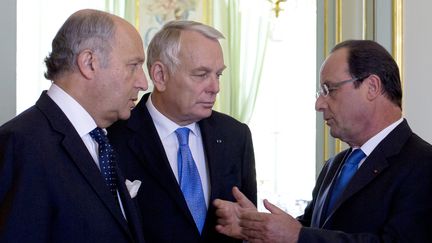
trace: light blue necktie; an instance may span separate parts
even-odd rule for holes
[[[203,228],[206,216],[207,210],[202,187],[200,176],[190,150],[188,143],[190,130],[184,127],[182,128],[178,128],[175,132],[177,136],[179,142],[178,159],[178,169],[179,181],[180,187],[186,200],[188,207],[193,217],[197,227],[201,234]]]
[[[117,197],[117,182],[116,165],[114,152],[112,147],[109,143],[108,139],[104,132],[101,128],[97,127],[89,133],[92,138],[99,144],[99,162],[101,173],[109,189],[113,196]]]
[[[326,212],[327,217],[329,215],[338,199],[340,198],[347,185],[353,176],[356,172],[358,168],[359,162],[366,156],[364,152],[360,149],[355,149],[349,156],[342,167],[341,171],[333,187],[332,191]]]

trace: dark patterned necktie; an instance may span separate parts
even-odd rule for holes
[[[112,147],[109,143],[108,139],[104,132],[101,128],[97,127],[89,133],[92,138],[99,144],[99,164],[101,172],[106,184],[113,196],[117,197],[117,183],[116,164],[114,152]]]
[[[187,203],[189,209],[192,215],[198,229],[201,234],[203,228],[206,216],[207,210],[202,187],[200,176],[197,168],[191,153],[188,143],[189,134],[190,130],[187,128],[178,128],[175,132],[177,136],[179,142],[178,159],[178,167],[179,183],[182,191]]]

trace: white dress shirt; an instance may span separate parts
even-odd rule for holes
[[[60,108],[67,117],[81,138],[87,148],[99,170],[100,170],[99,159],[98,155],[99,153],[98,148],[99,146],[97,142],[90,136],[90,132],[98,126],[90,115],[77,101],[58,86],[56,84],[52,84],[47,92],[47,94]],[[117,195],[123,215],[126,218],[119,194],[117,191]],[[103,129],[105,133],[107,133],[106,129]],[[118,183],[122,183],[119,180]]]
[[[98,145],[96,141],[92,139],[89,133],[98,126],[96,125],[94,120],[86,110],[73,98],[58,86],[53,83],[47,92],[47,95],[56,103],[67,117],[83,141],[99,169],[98,149]]]
[[[178,168],[177,156],[179,145],[175,130],[181,127],[158,111],[151,101],[151,94],[146,103],[146,106],[152,118],[159,136],[162,142],[164,149],[172,170],[178,182],[179,181]],[[191,131],[189,135],[189,146],[200,176],[207,208],[209,204],[209,199],[210,185],[208,181],[209,176],[204,151],[200,129],[198,123],[193,123],[183,127],[188,127]]]

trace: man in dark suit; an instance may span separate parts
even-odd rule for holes
[[[53,41],[51,54],[45,59],[47,70],[45,77],[54,81],[48,91],[44,91],[35,105],[0,127],[0,242],[28,243],[45,242],[77,243],[144,242],[138,210],[125,184],[125,179],[116,166],[115,156],[108,142],[102,140],[106,137],[103,130],[118,119],[127,119],[140,90],[147,89],[147,82],[142,66],[145,57],[141,38],[135,28],[126,21],[113,15],[95,10],[80,10],[69,17],[58,32]],[[136,190],[138,186],[136,182],[131,187]],[[106,172],[109,176],[102,176],[101,171]]]
[[[211,201],[217,197],[232,201],[231,188],[238,185],[252,202],[256,203],[256,183],[253,147],[250,130],[247,126],[228,116],[212,110],[219,88],[219,77],[225,68],[221,47],[217,39],[223,37],[220,32],[208,26],[190,21],[177,21],[166,24],[153,38],[148,48],[148,60],[147,64],[150,76],[154,84],[154,91],[144,96],[133,111],[130,120],[118,122],[109,128],[110,139],[122,158],[120,166],[129,178],[142,181],[143,185],[138,196],[138,202],[143,214],[144,232],[147,242],[161,243],[166,242],[186,243],[203,242],[235,242],[236,240],[215,232],[216,219]],[[179,158],[179,144],[177,132],[179,128],[189,132],[189,146],[194,163],[190,165],[200,175],[195,186],[202,192],[193,194],[202,199],[199,209],[194,208],[184,191],[194,187],[182,184],[192,175],[184,175],[178,163],[183,160]],[[203,210],[202,214],[197,214],[198,210]],[[205,221],[196,220],[197,216]]]
[[[351,147],[327,161],[317,180],[313,193],[313,198],[303,214],[297,220],[265,200],[264,205],[271,213],[259,213],[247,199],[237,190],[233,190],[238,203],[216,200],[215,204],[218,208],[217,213],[220,217],[218,231],[254,242],[385,242],[432,242],[432,146],[412,132],[406,120],[402,118],[402,93],[398,67],[389,53],[381,46],[375,42],[366,40],[350,40],[341,43],[336,46],[323,64],[320,75],[321,88],[317,94],[316,110],[322,112],[332,136],[339,138]]]

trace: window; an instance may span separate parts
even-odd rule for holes
[[[250,124],[253,137],[256,159],[259,205],[260,211],[264,210],[261,200],[266,198],[294,216],[302,214],[307,201],[311,200],[311,195],[315,180],[315,121],[316,113],[314,109],[316,84],[316,0],[291,0],[280,5],[284,10],[280,12],[279,17],[273,19],[272,31],[268,45],[256,105]]]

